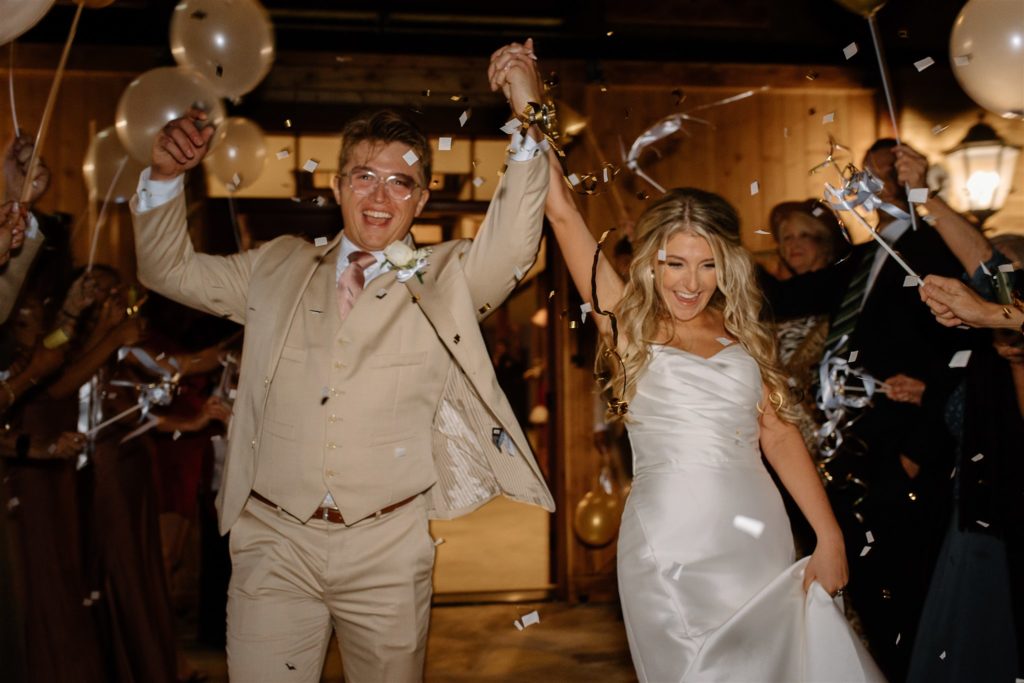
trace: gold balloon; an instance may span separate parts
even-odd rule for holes
[[[263,132],[258,125],[248,119],[240,117],[230,117],[218,129],[214,148],[206,159],[207,166],[231,193],[251,185],[258,179],[262,172],[266,161],[266,146]]]
[[[621,517],[621,508],[619,496],[607,493],[599,486],[594,490],[587,492],[577,505],[574,518],[574,530],[581,541],[589,546],[598,547],[605,546],[616,538]]]
[[[0,25],[0,45],[4,45],[17,38],[37,24],[50,9],[55,0],[0,0],[0,16],[4,17]]]
[[[838,4],[851,11],[865,17],[869,17],[873,15],[885,5],[886,0],[835,0]]]
[[[111,201],[118,203],[127,202],[135,192],[140,174],[146,166],[132,158],[122,144],[113,125],[95,134],[90,143],[83,164],[83,174],[91,199],[102,201],[109,194]]]

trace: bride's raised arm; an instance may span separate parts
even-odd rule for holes
[[[550,223],[574,283],[584,301],[593,305],[592,281],[592,268],[597,242],[576,206],[573,194],[560,173],[560,164],[553,151],[549,151],[551,178],[545,208],[545,213]],[[622,297],[624,284],[602,252],[599,262],[596,281],[598,302],[602,310],[612,310]],[[609,317],[591,314],[603,335],[611,335]]]

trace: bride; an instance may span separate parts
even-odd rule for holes
[[[738,215],[722,197],[698,189],[673,189],[649,206],[636,224],[633,260],[625,283],[602,255],[594,279],[599,306],[614,313],[619,331],[614,336],[610,316],[593,315],[602,335],[602,351],[618,352],[607,388],[628,404],[626,419],[634,455],[634,482],[622,516],[617,562],[620,597],[633,661],[640,682],[711,681],[881,681],[885,680],[850,628],[834,599],[848,580],[843,538],[801,436],[789,419],[792,407],[785,377],[778,367],[773,334],[759,319],[761,297],[749,257],[740,244]],[[546,212],[577,288],[592,305],[591,276],[596,244],[553,160]],[[818,536],[813,555],[795,563],[793,541],[781,498],[761,459],[762,452]]]

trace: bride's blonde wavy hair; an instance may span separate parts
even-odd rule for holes
[[[776,412],[784,419],[792,421],[792,405],[787,378],[778,361],[775,335],[769,326],[761,321],[762,295],[750,256],[740,243],[738,215],[729,203],[716,194],[693,188],[676,188],[652,203],[639,219],[635,231],[634,256],[622,297],[613,311],[618,321],[620,364],[610,352],[611,339],[601,338],[596,371],[602,379],[608,378],[604,389],[628,402],[636,395],[636,382],[651,358],[650,344],[665,344],[672,340],[672,314],[662,294],[658,254],[676,234],[687,232],[705,237],[714,257],[717,288],[707,306],[722,312],[726,331],[739,342],[756,361]],[[623,397],[623,372],[628,380]]]

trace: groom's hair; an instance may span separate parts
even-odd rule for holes
[[[342,142],[338,168],[339,172],[344,169],[354,148],[361,142],[368,141],[386,144],[397,142],[407,144],[417,156],[422,166],[423,176],[422,181],[425,189],[429,189],[431,177],[432,154],[428,139],[414,123],[399,112],[384,109],[359,115],[347,123],[341,134]]]

